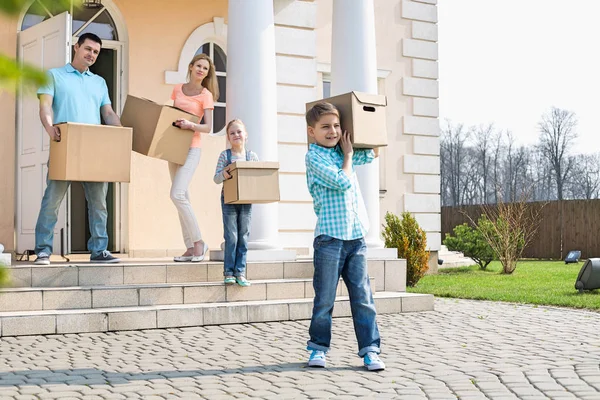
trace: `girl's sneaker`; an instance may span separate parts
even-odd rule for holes
[[[247,287],[251,285],[249,281],[243,276],[239,276],[235,278],[235,279],[238,285],[243,287]]]
[[[385,370],[385,365],[381,359],[379,357],[377,353],[373,352],[368,352],[364,357],[364,364],[366,368],[370,371],[378,371]]]
[[[236,278],[232,276],[228,276],[224,278],[224,283],[229,285],[237,283],[236,282]]]
[[[326,366],[326,353],[323,351],[317,350],[313,350],[310,356],[308,362],[308,367],[325,368]]]

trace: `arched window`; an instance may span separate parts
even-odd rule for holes
[[[21,31],[25,30],[63,12],[68,11],[72,13],[72,33],[76,38],[82,34],[90,32],[98,35],[101,39],[119,41],[116,25],[105,6],[98,0],[84,0],[81,6],[74,8],[72,0],[70,9],[65,8],[64,5],[58,4],[51,0],[35,0],[26,12],[21,25]]]
[[[208,42],[200,46],[194,55],[203,53],[209,56],[213,61],[217,78],[219,90],[219,97],[215,104],[213,115],[213,133],[218,133],[223,130],[226,124],[226,55],[222,48],[217,44],[213,42]]]

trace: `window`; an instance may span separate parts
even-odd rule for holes
[[[100,2],[90,1],[84,2],[82,6],[74,8],[72,0],[70,10],[51,0],[35,0],[27,11],[22,21],[21,30],[25,30],[63,12],[68,11],[72,12],[72,30],[73,36],[77,37],[84,33],[94,33],[104,40],[118,40],[116,25],[105,6],[101,5]]]
[[[196,52],[195,55],[203,53],[209,56],[213,61],[219,89],[219,97],[214,105],[215,107],[213,113],[213,126],[212,132],[216,134],[222,131],[226,124],[226,55],[222,48],[217,44],[213,42],[208,42],[200,46]]]

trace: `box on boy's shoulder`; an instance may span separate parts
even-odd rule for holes
[[[386,96],[353,91],[347,93],[307,103],[306,110],[310,110],[315,104],[323,102],[330,103],[336,107],[340,114],[340,123],[343,131],[348,131],[353,147],[357,149],[362,149],[382,147],[387,146],[387,123],[386,112],[387,100]],[[308,146],[315,142],[313,138],[307,135]]]

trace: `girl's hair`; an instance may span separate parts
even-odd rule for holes
[[[244,129],[244,131],[246,131],[246,127],[242,120],[237,118],[235,119],[231,119],[233,120],[229,121],[226,127],[226,133],[228,134],[230,126],[236,123],[242,125],[242,126]]]
[[[190,68],[196,64],[200,60],[206,60],[209,64],[209,70],[207,75],[202,82],[202,86],[209,90],[213,96],[214,101],[218,101],[219,95],[219,89],[215,71],[214,63],[209,56],[203,53],[201,53],[194,56],[190,62],[188,68],[187,79],[189,83],[190,77]]]

